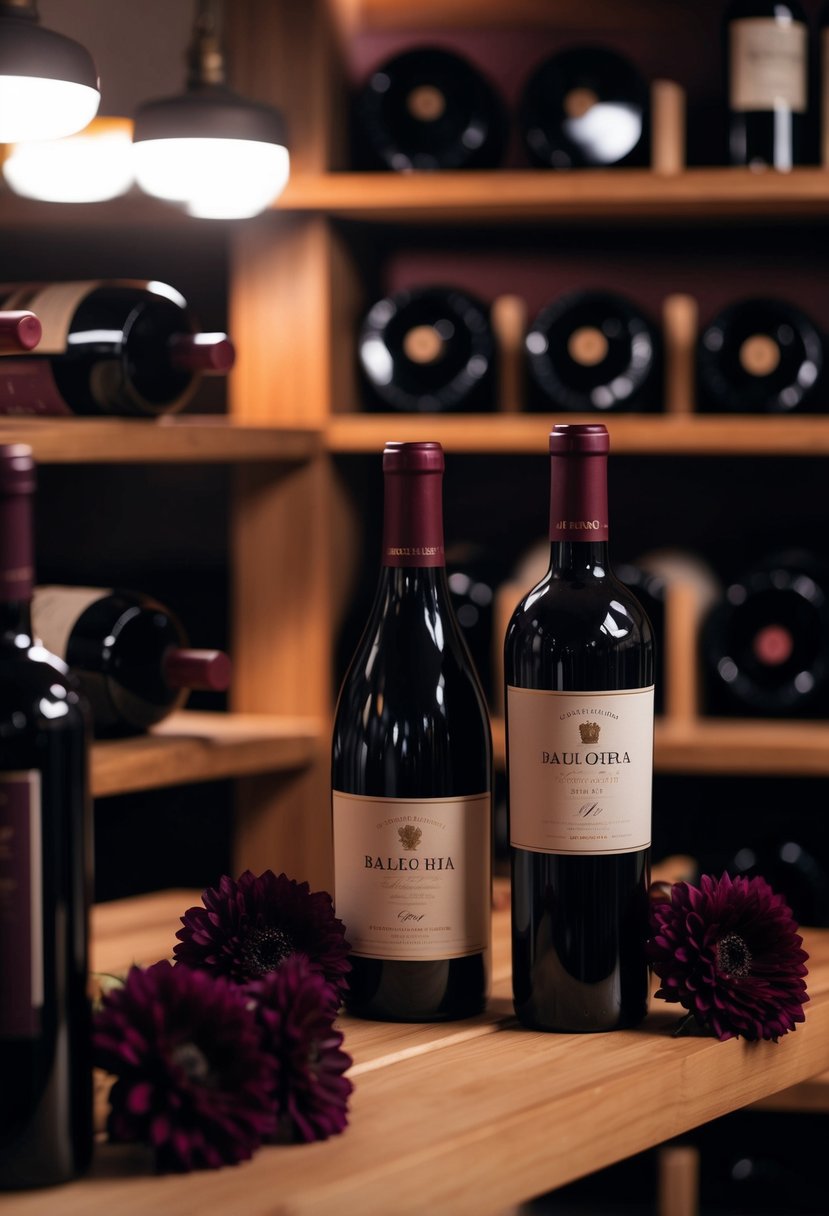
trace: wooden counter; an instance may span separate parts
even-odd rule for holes
[[[343,1019],[347,1048],[354,1057],[351,1124],[344,1134],[320,1145],[264,1148],[246,1165],[176,1177],[150,1177],[143,1150],[101,1145],[90,1177],[59,1190],[0,1198],[0,1211],[18,1216],[88,1216],[117,1212],[119,1216],[296,1216],[314,1213],[342,1216],[420,1216],[427,1212],[448,1216],[497,1216],[512,1205],[665,1140],[710,1119],[773,1094],[829,1068],[829,932],[810,931],[805,942],[811,956],[806,1024],[776,1044],[670,1037],[678,1016],[661,1001],[640,1030],[603,1035],[543,1035],[520,1030],[510,1012],[508,914],[495,912],[494,993],[489,1012],[481,1018],[442,1026],[396,1026]],[[103,971],[169,954],[180,913],[195,900],[184,890],[101,906],[95,913],[95,966]]]

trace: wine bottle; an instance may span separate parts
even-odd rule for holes
[[[533,380],[543,395],[531,402],[532,408],[549,409],[549,404],[571,411],[605,411],[654,408],[659,405],[661,344],[658,332],[642,311],[624,297],[604,291],[584,291],[565,294],[539,312],[525,339],[529,370]]]
[[[69,1180],[88,1165],[92,1144],[90,1013],[87,997],[87,915],[91,877],[90,807],[87,792],[87,714],[63,663],[36,644],[29,617],[33,575],[31,502],[35,477],[31,449],[22,445],[0,446],[0,818],[0,1189],[44,1186]]]
[[[479,69],[457,53],[434,47],[416,47],[391,58],[375,69],[358,95],[355,102],[356,154],[361,167],[390,169],[395,171],[488,168],[496,167],[502,159],[508,131],[506,112],[497,92]]]
[[[726,11],[725,22],[730,162],[735,165],[766,166],[785,172],[802,162],[807,107],[808,33],[805,14],[797,0],[733,0]]]
[[[35,589],[32,617],[36,634],[50,650],[63,658],[80,682],[91,708],[95,732],[99,736],[140,732],[161,721],[184,703],[190,690],[224,691],[230,683],[230,659],[220,650],[191,650],[181,623],[169,609],[141,592],[80,587],[45,586]]]
[[[760,875],[784,898],[798,924],[825,928],[829,923],[829,875],[824,865],[789,833],[783,836],[778,829],[774,834],[766,833],[737,849],[727,868],[732,876],[741,875],[748,877]]]
[[[814,402],[824,363],[824,342],[816,326],[802,310],[782,300],[746,299],[734,303],[722,310],[703,331],[698,346],[698,373],[703,409],[748,412],[790,412],[806,408]]]
[[[551,562],[546,575],[518,605],[508,626],[505,648],[507,766],[512,874],[513,989],[516,1014],[526,1026],[540,1030],[581,1032],[609,1030],[639,1022],[646,1010],[648,985],[646,955],[653,734],[653,634],[637,598],[613,575],[608,561],[607,465],[608,435],[604,425],[561,425],[551,431]]]
[[[469,1016],[482,1011],[487,995],[490,911],[492,754],[489,723],[484,698],[453,610],[445,572],[441,499],[444,458],[439,443],[388,443],[384,449],[385,501],[382,571],[368,623],[342,686],[334,724],[332,786],[336,909],[353,950],[346,1005],[350,1012],[366,1017],[400,1021],[437,1021]]]
[[[487,308],[482,302],[455,288],[435,286],[403,290],[374,304],[363,322],[358,339],[359,359],[374,405],[406,412],[438,412],[490,407],[494,344]]]
[[[649,105],[648,86],[636,67],[622,55],[603,47],[579,46],[556,53],[542,62],[526,83],[519,106],[519,120],[528,154],[533,164],[556,169],[593,166],[644,165],[648,162],[647,133]]]
[[[757,716],[788,717],[794,714],[807,716],[829,712],[829,575],[823,563],[807,554],[795,551],[771,556],[755,564],[733,582],[706,618],[702,633],[702,653],[707,670],[707,712]]]
[[[42,323],[43,335],[36,352],[24,358],[4,359],[0,384],[0,413],[156,416],[181,410],[195,391],[203,374],[229,372],[235,358],[232,344],[224,333],[198,333],[183,296],[165,283],[118,280],[100,281],[6,285],[0,288],[0,307],[6,310],[33,309]]]

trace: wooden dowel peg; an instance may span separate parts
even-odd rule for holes
[[[525,301],[520,297],[513,295],[503,295],[494,299],[491,310],[491,320],[497,348],[497,408],[502,412],[518,412],[523,409],[525,393],[524,376],[524,341],[527,324],[527,309]]]
[[[674,81],[658,79],[651,83],[651,165],[654,172],[665,175],[675,175],[683,172],[686,166],[686,96],[684,88]]]
[[[660,1148],[658,1156],[658,1199],[657,1216],[699,1216],[699,1152],[695,1147],[678,1145]]]
[[[696,348],[698,332],[698,305],[696,299],[689,295],[676,293],[665,298],[662,313],[665,355],[665,411],[671,414],[686,415],[694,412],[696,389]]]

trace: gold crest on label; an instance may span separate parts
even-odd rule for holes
[[[412,825],[407,825],[398,829],[398,834],[402,845],[405,850],[410,851],[416,850],[422,836],[422,830]]]
[[[598,743],[601,729],[598,723],[592,722],[589,722],[578,725],[582,744],[594,744]]]

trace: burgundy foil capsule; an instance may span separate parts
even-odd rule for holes
[[[30,351],[38,345],[42,336],[42,328],[40,320],[34,313],[25,311],[0,312],[0,354],[11,354]]]
[[[554,542],[577,542],[608,541],[607,462],[609,438],[606,426],[599,424],[558,424],[550,434],[551,470],[551,494],[550,539]]]
[[[227,654],[219,650],[205,650],[183,648],[168,650],[164,656],[162,668],[164,680],[170,688],[187,689],[201,691],[225,691],[230,685],[232,668],[231,661]]]
[[[382,455],[385,487],[384,529],[382,562],[386,567],[441,567],[445,565],[442,506],[442,481],[445,462],[441,445],[436,442],[388,442]]]
[[[201,333],[199,334],[180,334],[170,339],[168,349],[171,363],[181,371],[223,374],[231,370],[235,361],[235,349],[230,339],[223,333]]]

